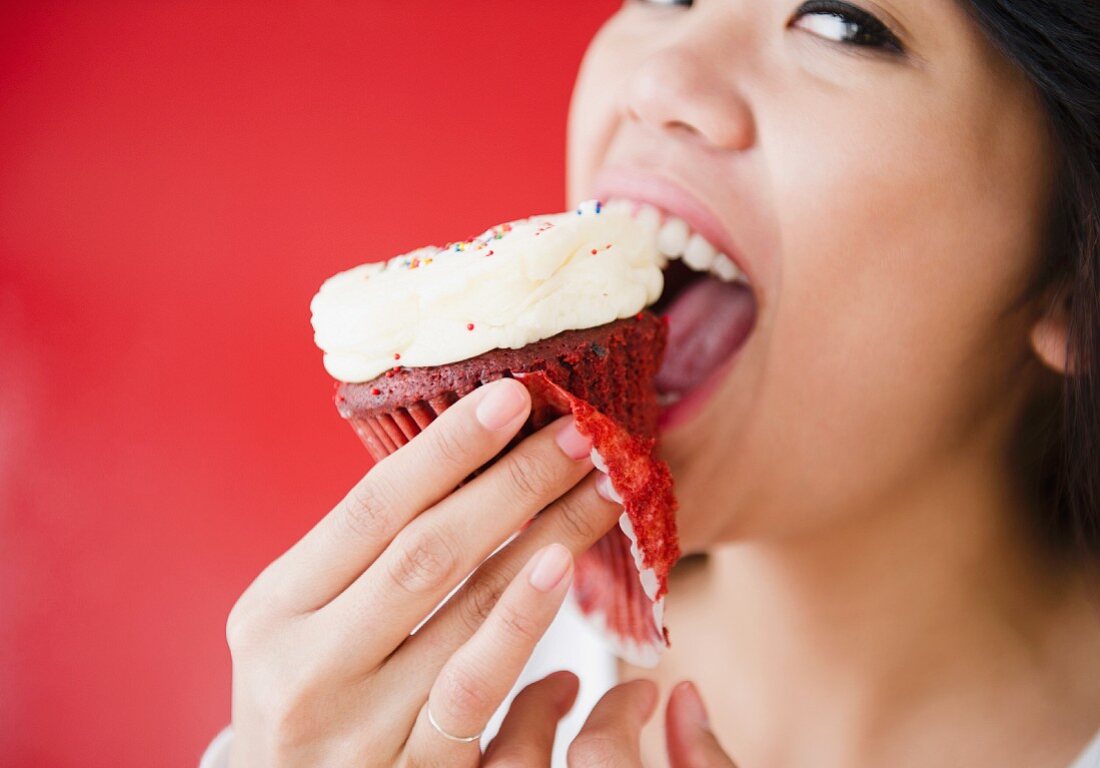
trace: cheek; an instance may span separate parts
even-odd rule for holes
[[[766,356],[753,424],[753,472],[764,478],[772,515],[812,504],[814,516],[871,503],[916,478],[967,440],[978,422],[1004,402],[1004,381],[1026,350],[1022,323],[1006,322],[1004,312],[1025,284],[1037,247],[1033,192],[1042,180],[1029,179],[1010,142],[990,158],[988,137],[975,135],[974,122],[961,126],[912,116],[890,118],[891,129],[873,120],[818,109],[813,134],[792,131],[772,137],[784,153],[770,162],[782,240],[775,300],[765,339]]]

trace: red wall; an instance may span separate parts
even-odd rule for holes
[[[361,261],[477,233],[495,222],[563,206],[564,126],[570,87],[586,41],[617,4],[612,0],[435,2],[93,2],[7,4],[0,30],[0,762],[7,766],[194,766],[207,742],[229,718],[230,670],[223,625],[231,604],[258,571],[308,529],[368,467],[365,451],[336,414],[309,323],[308,301],[325,276]]]

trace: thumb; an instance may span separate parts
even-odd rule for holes
[[[734,763],[720,745],[710,726],[706,711],[698,691],[693,683],[685,681],[675,686],[670,694],[666,710],[666,741],[669,761],[672,768],[736,768]]]

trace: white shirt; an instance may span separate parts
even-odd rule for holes
[[[536,647],[534,653],[509,694],[490,720],[482,736],[481,745],[483,749],[497,732],[514,696],[527,685],[559,669],[570,669],[580,678],[580,689],[574,706],[560,723],[556,735],[552,759],[552,768],[566,768],[565,756],[567,748],[579,732],[586,718],[601,696],[617,682],[617,668],[615,658],[606,647],[603,640],[581,616],[571,593],[561,610]],[[229,747],[232,735],[231,726],[226,726],[210,744],[201,759],[199,768],[228,768]],[[1100,768],[1100,731],[1096,736],[1068,768]]]

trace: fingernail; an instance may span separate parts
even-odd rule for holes
[[[476,408],[475,414],[478,421],[486,430],[494,431],[504,428],[513,422],[526,408],[526,399],[522,390],[522,385],[499,382],[495,382],[485,385],[487,389]]]
[[[603,473],[598,473],[595,483],[597,493],[603,498],[614,503],[622,504],[622,498],[615,489],[609,476]]]
[[[555,438],[557,444],[566,455],[575,460],[580,460],[590,456],[592,446],[591,441],[577,430],[574,419],[570,419],[558,432]]]
[[[564,546],[558,543],[552,543],[542,550],[529,575],[529,583],[538,590],[545,592],[550,592],[559,584],[569,568],[572,560],[571,552]]]
[[[696,724],[706,729],[710,729],[709,719],[700,694],[694,683],[689,681],[682,684],[685,690],[684,705],[688,715]]]

